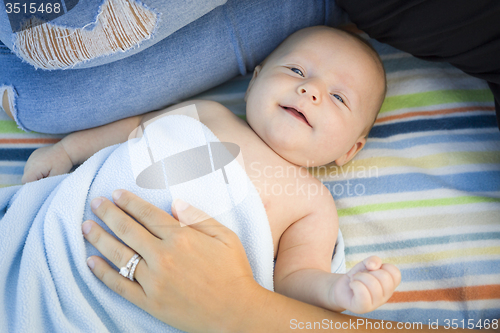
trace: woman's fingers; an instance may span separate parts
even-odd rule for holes
[[[130,280],[122,276],[115,270],[103,259],[96,256],[92,256],[87,259],[87,264],[97,278],[98,278],[107,286],[112,290],[126,299],[140,307],[144,308],[147,301],[147,297],[142,288],[138,283],[130,281]]]
[[[139,222],[154,235],[159,238],[165,238],[170,231],[167,227],[171,226],[178,227],[181,225],[174,218],[164,211],[139,197],[133,193],[122,189],[120,190],[115,190],[112,195],[115,204]]]
[[[94,246],[119,267],[123,267],[135,251],[144,257],[138,264],[135,276],[138,283],[132,282],[121,276],[102,259],[98,257],[91,257],[88,262],[96,276],[113,290],[159,319],[181,329],[189,331],[205,331],[206,322],[226,320],[230,317],[239,317],[242,309],[234,306],[235,299],[248,299],[254,297],[261,288],[255,281],[244,248],[235,233],[196,208],[191,206],[174,212],[188,227],[181,227],[179,222],[165,212],[160,213],[152,207],[147,208],[150,213],[140,213],[147,206],[154,206],[123,190],[121,197],[116,200],[118,207],[105,198],[94,211],[131,249],[122,244],[93,221],[86,222],[83,227],[92,226],[85,236]],[[147,229],[135,221],[127,213],[139,220]],[[148,230],[158,233],[159,237],[152,236]],[[227,313],[232,311],[233,315]]]
[[[89,220],[82,223],[82,230],[85,238],[102,254],[107,258],[116,266],[120,268],[125,266],[135,253],[133,250],[119,242],[116,238],[112,236],[94,221]],[[144,259],[141,259],[136,267],[134,278],[140,282],[145,275],[144,273],[147,271],[147,265]],[[117,276],[120,278],[126,279],[120,275]],[[114,269],[111,270],[118,274]]]
[[[222,242],[227,245],[234,244],[234,243],[230,238],[236,235],[230,230],[204,212],[180,199],[176,199],[172,204],[172,213],[179,221],[181,225],[188,226]]]
[[[91,205],[92,211],[123,241],[131,248],[145,258],[151,245],[160,240],[152,235],[144,227],[137,223],[118,207],[117,207],[110,201],[103,197],[99,197],[92,200]]]

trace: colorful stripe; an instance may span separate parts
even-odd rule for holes
[[[377,157],[357,159],[355,163],[347,164],[342,167],[335,166],[323,167],[318,167],[311,170],[313,175],[322,179],[335,179],[342,180],[351,176],[356,176],[361,178],[372,177],[380,174],[380,170],[384,168],[409,166],[424,169],[434,169],[449,166],[469,164],[500,164],[500,145],[498,151],[476,152],[468,151],[448,152],[412,158],[395,156]]]
[[[404,149],[416,146],[423,146],[438,143],[451,143],[455,144],[468,142],[472,142],[476,144],[479,144],[484,141],[500,141],[500,132],[496,129],[492,129],[492,131],[484,133],[478,133],[480,130],[474,129],[466,135],[462,134],[454,134],[443,131],[439,134],[425,133],[428,135],[420,136],[412,136],[394,141],[378,140],[380,141],[370,140],[365,144],[365,149]]]
[[[500,232],[489,232],[487,233],[471,233],[454,235],[450,235],[439,237],[430,237],[414,239],[405,239],[404,241],[383,243],[384,244],[377,244],[358,246],[352,246],[347,249],[345,253],[351,254],[373,252],[400,249],[413,248],[432,245],[443,244],[459,243],[471,241],[495,240],[500,238]],[[493,248],[491,254],[496,254],[500,253],[500,246],[497,253]]]
[[[500,198],[496,198],[475,196],[463,196],[461,197],[447,198],[424,200],[407,201],[382,203],[366,205],[362,205],[350,208],[341,208],[337,210],[339,217],[364,214],[372,212],[381,211],[400,209],[417,208],[423,208],[450,205],[459,205],[483,202],[491,202],[500,203]]]
[[[344,236],[350,239],[351,243],[355,246],[361,243],[366,244],[367,240],[365,234],[369,231],[369,240],[375,242],[379,237],[388,238],[397,237],[401,233],[411,232],[417,237],[431,232],[436,236],[444,232],[449,233],[449,227],[455,230],[470,229],[470,221],[474,219],[474,226],[480,226],[482,230],[490,227],[494,227],[498,228],[498,210],[483,210],[484,208],[477,211],[465,212],[462,205],[458,208],[454,205],[450,205],[451,211],[455,210],[457,213],[436,214],[421,216],[408,216],[408,210],[400,209],[407,216],[400,218],[381,218],[365,223],[344,223],[342,227],[342,232]],[[354,220],[357,215],[352,214],[350,215]],[[349,215],[343,215],[343,221]],[[472,203],[471,206],[478,207]],[[444,206],[433,206],[439,208]],[[415,215],[418,215],[414,208]],[[398,227],[394,228],[395,223]],[[392,213],[389,210],[388,214]]]
[[[435,119],[420,119],[404,122],[384,125],[374,126],[369,135],[370,138],[385,138],[399,134],[427,131],[465,129],[490,128],[496,128],[497,126],[495,115],[488,116],[482,115],[477,116],[463,117],[455,117]]]
[[[441,271],[441,278],[444,280],[452,278],[463,277],[471,274],[476,275],[480,272],[483,274],[496,275],[500,274],[500,260],[482,261],[464,261],[447,265],[432,266],[432,269]],[[429,268],[419,267],[417,268],[409,268],[401,270],[402,280],[407,282],[432,280],[433,276],[429,272]]]
[[[496,191],[500,188],[500,171],[485,171],[483,172],[470,172],[446,175],[434,175],[414,172],[408,173],[396,174],[374,178],[361,178],[344,181],[330,182],[323,182],[330,191],[336,200],[363,195],[363,196],[387,193],[410,192],[429,190],[444,188],[467,192]],[[340,211],[343,208],[339,207]]]
[[[411,94],[387,97],[384,102],[380,111],[381,114],[394,110],[415,107],[421,107],[426,106],[460,102],[493,102],[493,95],[489,89],[482,89],[480,90],[440,90]]]
[[[433,111],[422,111],[408,112],[396,115],[383,117],[378,117],[375,123],[379,124],[390,121],[407,119],[415,117],[422,116],[428,117],[431,116],[452,114],[459,113],[468,112],[489,111],[493,112],[495,111],[494,107],[490,106],[473,106],[469,107],[465,107],[449,108],[441,109]]]
[[[0,148],[0,152],[1,160],[16,161],[27,161],[27,160],[31,154],[36,148],[31,148],[9,149],[4,149]]]
[[[493,299],[500,299],[500,284],[495,285],[475,286],[466,287],[430,290],[424,290],[401,292],[395,292],[388,302],[388,303],[411,302],[433,302],[437,301],[460,302],[476,300]]]
[[[7,138],[1,139],[0,137],[0,145],[7,144],[34,144],[38,145],[49,144],[54,144],[60,141],[62,139],[58,138]]]

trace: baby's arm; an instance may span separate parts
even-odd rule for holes
[[[162,114],[188,105],[195,104],[201,122],[208,118],[218,116],[217,110],[221,109],[219,104],[211,101],[191,100],[161,110],[123,119],[98,127],[72,133],[68,135],[54,145],[40,148],[34,151],[26,163],[22,179],[22,183],[26,183],[47,177],[59,175],[69,172],[73,166],[82,163],[103,148],[119,143],[126,142],[133,131],[142,124],[147,125],[148,121]]]
[[[147,126],[148,120],[152,119],[162,114],[191,104],[195,104],[201,121],[208,117],[217,116],[216,112],[218,104],[210,101],[190,100],[161,110],[123,119],[98,127],[71,133],[54,145],[43,147],[34,151],[26,163],[22,179],[22,183],[26,183],[47,177],[59,175],[69,172],[73,166],[82,163],[103,148],[119,143],[126,142],[129,138],[130,134],[143,123]]]
[[[72,133],[66,136],[54,145],[43,147],[36,150],[31,154],[24,168],[24,174],[22,178],[22,183],[25,183],[48,177],[66,173],[70,171],[73,166],[82,163],[98,151],[108,146],[127,141],[129,135],[140,123],[143,116],[141,115],[119,120],[109,124],[98,127]]]
[[[334,242],[337,237],[338,229],[338,218],[334,202],[328,190],[324,189],[326,193],[314,199],[312,212],[300,220],[292,224],[281,237],[279,247],[275,270],[275,291],[285,295],[324,308],[340,312],[346,309],[356,313],[365,313],[375,309],[386,302],[390,297],[400,281],[400,272],[395,266],[388,264],[382,264],[378,257],[371,257],[356,265],[346,274],[330,274]]]

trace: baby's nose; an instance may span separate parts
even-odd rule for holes
[[[319,97],[319,94],[311,89],[306,89],[305,87],[301,87],[300,89],[300,93],[301,95],[305,94],[309,94],[311,97],[313,102],[317,102]]]

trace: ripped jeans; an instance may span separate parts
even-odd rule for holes
[[[128,117],[160,109],[195,95],[241,74],[249,73],[290,34],[302,28],[317,25],[336,26],[346,21],[346,16],[333,0],[227,0],[166,1],[162,0],[68,0],[34,1],[66,4],[65,14],[45,23],[32,19],[27,28],[15,30],[7,13],[16,0],[0,0],[0,60],[0,100],[6,90],[11,113],[20,129],[45,133],[66,133],[98,126]],[[26,8],[17,6],[20,11]]]

